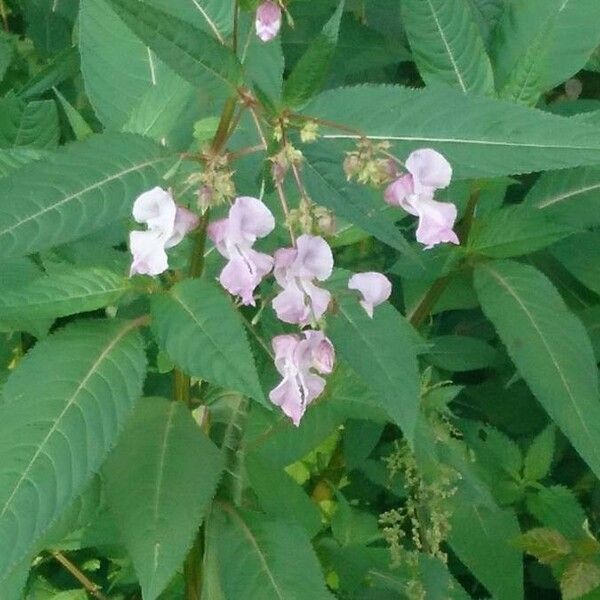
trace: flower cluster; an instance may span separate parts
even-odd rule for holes
[[[256,12],[255,26],[257,35],[263,42],[267,42],[273,39],[278,35],[282,22],[282,11],[280,5],[276,2],[266,0],[259,5]]]
[[[324,376],[332,372],[336,354],[331,342],[322,331],[323,321],[331,302],[331,292],[321,286],[333,274],[334,258],[330,246],[322,236],[312,234],[315,227],[303,227],[304,233],[289,247],[279,248],[272,256],[254,249],[255,243],[275,230],[275,219],[267,206],[257,198],[242,196],[236,198],[225,217],[208,225],[207,234],[218,251],[228,261],[219,274],[219,284],[243,304],[255,306],[255,289],[272,272],[278,289],[271,303],[278,318],[285,323],[298,326],[298,333],[277,336],[272,341],[275,365],[282,378],[280,384],[271,391],[270,398],[297,426],[308,407],[322,392],[325,386]],[[428,248],[442,242],[460,243],[452,228],[457,214],[453,204],[437,202],[433,198],[435,191],[448,186],[452,175],[452,169],[444,157],[432,149],[422,149],[412,153],[406,162],[406,173],[402,174],[385,164],[387,182],[391,181],[385,193],[386,202],[418,217],[417,239]],[[130,247],[133,257],[130,274],[158,275],[168,269],[167,249],[177,244],[198,225],[198,216],[176,204],[170,192],[157,187],[137,197],[133,209],[134,220],[147,225],[147,231],[133,231],[130,235]],[[374,308],[388,299],[393,291],[390,281],[380,272],[355,273],[348,281],[348,289],[359,292],[361,305],[369,317],[373,318]],[[351,162],[370,172],[367,164],[379,151],[373,147],[361,146],[360,152],[349,155]],[[380,158],[376,158],[378,169],[384,169]]]

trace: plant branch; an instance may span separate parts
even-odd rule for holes
[[[6,32],[9,32],[8,17],[6,6],[4,2],[4,0],[0,0],[0,17],[2,21],[3,27]]]
[[[414,327],[419,327],[423,322],[427,316],[431,313],[451,279],[451,275],[447,275],[436,280],[419,303],[412,312],[407,315],[410,322]]]
[[[83,586],[88,593],[98,600],[110,600],[100,591],[100,587],[93,582],[75,565],[63,554],[58,551],[50,552],[54,558]]]

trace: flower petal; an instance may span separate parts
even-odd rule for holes
[[[264,203],[257,199],[252,197],[237,197],[229,212],[227,237],[233,242],[238,244],[245,243],[252,245],[257,239],[264,237],[273,231],[275,227],[275,221],[271,212]]]
[[[446,243],[461,244],[456,234],[452,229],[454,225],[457,215],[457,210],[455,205],[451,203],[445,203],[432,200],[427,200],[419,202],[419,223],[416,234],[416,240],[423,244],[429,249],[440,243]]]
[[[270,392],[269,397],[272,403],[280,407],[285,414],[291,419],[295,426],[299,426],[301,420],[307,408],[307,404],[302,395],[302,390],[298,384],[296,377],[285,377],[278,386]]]
[[[297,241],[297,254],[296,259],[292,267],[294,276],[304,278],[313,278],[323,281],[330,277],[333,269],[333,255],[329,244],[321,237],[304,234],[299,237]]]
[[[348,286],[349,289],[359,291],[363,297],[360,303],[371,318],[373,317],[373,311],[374,307],[384,302],[390,297],[392,289],[391,281],[381,273],[375,272],[356,273],[349,279]]]
[[[130,234],[130,250],[133,256],[133,260],[130,269],[130,276],[136,274],[156,276],[162,273],[168,269],[168,259],[164,247],[164,240],[160,233],[156,231],[148,230],[150,231],[132,231]]]
[[[333,345],[330,340],[326,337],[322,331],[316,331],[310,330],[304,332],[306,343],[310,352],[310,359],[311,367],[323,374],[328,374],[332,372],[335,361],[335,351]]]
[[[281,27],[282,17],[281,9],[278,4],[270,1],[265,1],[257,8],[255,25],[257,35],[264,43],[276,37]]]
[[[173,230],[172,234],[165,244],[165,248],[173,247],[180,243],[187,234],[198,226],[199,220],[198,216],[194,213],[186,208],[177,205]]]
[[[386,189],[384,196],[385,202],[393,206],[397,206],[402,208],[408,213],[416,216],[418,214],[416,209],[414,206],[414,188],[412,175],[408,174],[404,174],[389,185]]]
[[[176,216],[177,207],[170,193],[159,187],[155,187],[137,197],[134,203],[132,213],[136,222],[146,224],[149,229],[159,231],[167,238],[172,234]]]
[[[452,177],[452,167],[443,155],[432,149],[425,148],[412,152],[409,156],[406,162],[406,168],[413,175],[415,193],[428,195],[432,195],[433,191],[445,188],[449,185]]]
[[[287,285],[272,301],[272,305],[279,319],[284,322],[292,324],[299,324],[303,325],[309,323],[311,314],[310,307],[307,303],[305,295],[296,284],[292,282]]]

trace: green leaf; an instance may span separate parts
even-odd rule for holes
[[[552,253],[571,274],[589,289],[593,291],[597,294],[600,294],[600,231],[582,233],[561,242],[552,248]]]
[[[544,478],[549,474],[553,461],[556,435],[554,425],[549,425],[534,439],[525,456],[524,463],[524,477],[530,481],[537,481]]]
[[[492,258],[505,258],[527,254],[540,250],[569,235],[573,232],[572,228],[554,220],[551,216],[530,206],[517,205],[502,208],[476,220],[469,236],[467,251]]]
[[[557,220],[566,224],[581,227],[586,227],[600,224],[600,204],[597,199],[600,188],[600,167],[588,167],[544,173],[529,191],[523,203],[539,208]]]
[[[505,9],[505,0],[469,0],[473,11],[474,16],[480,28],[486,47],[488,47],[493,35],[495,29]]]
[[[570,563],[562,574],[560,580],[560,586],[563,600],[573,600],[582,597],[597,588],[600,584],[600,567],[590,560],[583,560],[579,559]]]
[[[450,85],[466,93],[472,92],[494,94],[494,82],[492,68],[470,6],[467,0],[403,0],[402,5],[403,22],[413,53],[414,59],[425,82],[430,85],[440,83]]]
[[[160,398],[149,398],[141,401],[105,467],[106,488],[110,509],[115,518],[123,542],[132,558],[145,599],[153,600],[159,596],[182,563],[214,494],[223,465],[223,459],[219,450],[200,428],[184,405],[179,402],[169,402]]]
[[[498,354],[495,349],[482,340],[476,338],[460,335],[446,335],[433,338],[428,341],[432,345],[427,351],[427,357],[436,366],[452,372],[460,372],[487,368],[493,366],[498,359]]]
[[[400,426],[407,439],[412,443],[414,436],[420,400],[420,383],[412,332],[409,324],[390,304],[384,303],[376,308],[372,320],[358,303],[358,297],[339,297],[338,312],[328,319],[328,333],[336,349],[339,359],[347,362],[366,384],[370,386],[376,394],[377,401],[393,422]]]
[[[342,13],[344,8],[345,0],[341,0],[335,12],[324,26],[322,30],[311,43],[284,83],[283,94],[283,102],[290,107],[299,107],[305,104],[324,84],[337,44]]]
[[[37,344],[11,375],[4,387],[4,402],[0,407],[0,579],[28,553],[49,527],[81,492],[107,456],[141,392],[145,369],[145,360],[141,338],[134,330],[135,322],[94,321],[75,323]]]
[[[11,93],[0,101],[0,148],[20,147],[41,148],[39,149],[56,147],[58,143],[59,133],[58,114],[53,100],[37,101],[26,103]]]
[[[541,564],[551,564],[567,556],[572,550],[569,543],[560,532],[552,529],[539,528],[535,528],[528,531],[519,538],[518,545],[522,549],[536,558]]]
[[[12,60],[13,56],[13,48],[9,40],[5,36],[0,35],[0,82],[1,82]]]
[[[66,117],[72,130],[76,140],[82,140],[93,134],[93,130],[91,128],[82,116],[56,88],[52,88],[59,101]]]
[[[43,151],[32,149],[13,148],[8,150],[0,150],[0,178],[7,176],[8,174],[24,165],[32,162],[41,158],[45,155]]]
[[[421,260],[394,223],[399,216],[383,202],[378,193],[347,180],[342,167],[343,158],[332,154],[320,144],[313,144],[304,148],[303,181],[308,193],[313,200],[335,212],[340,217],[358,226],[381,241],[406,254],[413,264],[421,264]]]
[[[19,96],[25,99],[31,98],[40,95],[63,82],[65,80],[76,75],[79,70],[80,61],[78,47],[71,47],[64,50],[55,57],[45,66],[35,73],[18,92]]]
[[[508,598],[518,600],[524,598],[523,585],[523,569],[521,553],[513,547],[512,542],[520,533],[519,524],[513,510],[492,510],[486,507],[478,506],[463,498],[459,494],[453,503],[453,510],[449,540],[450,545],[459,558],[483,584],[494,598]]]
[[[600,475],[600,404],[598,400],[598,382],[596,365],[590,341],[582,324],[567,308],[559,294],[546,277],[531,266],[505,261],[479,265],[475,272],[475,286],[484,312],[496,327],[499,335],[514,363],[532,391],[575,448],[595,473]]]
[[[541,73],[541,90],[545,91],[564,81],[583,68],[589,57],[600,42],[600,33],[596,25],[600,15],[600,5],[594,0],[531,0],[525,1],[509,2],[497,29],[492,50],[492,60],[499,90],[510,79],[518,63],[532,45],[536,45],[540,30],[548,27],[548,22],[554,20],[554,27],[550,36],[548,51],[539,54],[538,60],[541,64],[531,66]]]
[[[568,539],[579,539],[586,535],[585,530],[586,516],[573,492],[568,488],[560,486],[554,486],[543,488],[536,494],[528,498],[527,507],[534,517],[546,527],[558,530]]]
[[[419,90],[387,85],[364,85],[327,91],[315,98],[303,111],[307,115],[346,126],[350,131],[330,126],[322,126],[323,135],[320,141],[324,151],[336,156],[341,164],[343,151],[353,148],[348,141],[358,141],[363,134],[376,140],[389,140],[394,143],[393,152],[403,160],[410,151],[427,146],[435,148],[448,158],[458,178],[483,178],[594,164],[600,162],[600,135],[595,127],[511,103],[484,97],[465,95],[449,89],[423,89]]]
[[[216,540],[221,584],[225,600],[274,600],[291,599],[332,600],[333,596],[327,591],[319,563],[306,534],[301,527],[287,521],[270,519],[259,513],[243,512],[229,505],[223,505],[211,515],[211,523]]]
[[[0,180],[0,197],[4,198],[0,211],[0,253],[3,257],[18,256],[46,249],[81,237],[130,214],[134,199],[140,193],[162,182],[161,171],[168,168],[168,158],[157,144],[141,137],[128,134],[105,134],[91,137],[84,141],[75,143],[28,167],[27,177],[23,177],[17,172]]]
[[[190,375],[204,379],[229,389],[238,391],[257,400],[264,400],[257,373],[242,321],[231,301],[221,289],[211,282],[199,279],[183,281],[174,286],[169,293],[157,295],[152,298],[152,328],[159,345],[180,368]]]
[[[3,322],[25,319],[56,318],[93,310],[115,303],[131,286],[129,280],[104,268],[90,268],[86,269],[74,268],[61,273],[35,279],[29,283],[16,289],[0,290],[0,314]]]
[[[217,42],[214,38],[179,19],[137,0],[109,0],[110,5],[123,21],[159,58],[190,83],[204,87],[208,84],[221,83],[233,91],[241,81],[241,67],[236,57],[230,49]]]

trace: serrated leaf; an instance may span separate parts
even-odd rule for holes
[[[589,232],[581,233],[561,242],[552,248],[552,253],[569,272],[578,280],[589,289],[593,291],[597,294],[600,294],[600,232]]]
[[[125,292],[131,288],[129,280],[104,268],[94,268],[82,269],[74,268],[65,272],[38,278],[23,286],[13,289],[0,290],[0,317],[4,323],[23,319],[56,318],[93,310],[115,303]]]
[[[68,78],[74,76],[78,73],[80,62],[78,47],[71,47],[64,50],[57,55],[46,65],[32,76],[18,92],[19,96],[25,99],[36,97],[56,86]]]
[[[524,598],[523,585],[523,569],[521,553],[512,546],[512,542],[520,533],[519,524],[513,510],[492,510],[486,507],[475,505],[466,499],[461,500],[459,494],[453,503],[453,510],[449,540],[450,545],[459,558],[483,584],[494,598],[507,598],[518,600]],[[491,561],[490,556],[495,557]]]
[[[518,542],[518,546],[528,553],[534,556],[541,564],[550,564],[557,561],[566,556],[571,552],[571,547],[569,543],[560,532],[552,529],[539,528],[535,528],[528,531],[519,538]]]
[[[352,149],[351,142],[359,140],[362,134],[376,140],[390,140],[394,145],[392,151],[403,160],[411,150],[424,147],[431,147],[446,155],[458,178],[483,178],[594,164],[600,162],[600,136],[596,127],[503,101],[478,96],[466,95],[450,89],[425,89],[419,90],[387,85],[364,85],[327,91],[315,98],[302,112],[308,115],[346,126],[350,131],[323,125],[320,145],[342,164],[344,150]]]
[[[592,591],[600,585],[600,567],[591,561],[583,560],[576,560],[567,566],[560,579],[560,584],[563,600],[573,600],[581,597]]]
[[[505,0],[469,0],[476,20],[480,28],[482,37],[487,48],[493,36],[494,31],[505,9]]]
[[[93,130],[91,128],[82,116],[64,96],[54,87],[53,90],[59,101],[63,111],[68,121],[76,140],[83,140],[93,134]]]
[[[0,178],[7,176],[8,174],[24,165],[35,161],[45,156],[44,151],[33,149],[11,148],[13,149],[0,150]]]
[[[402,430],[409,442],[413,443],[420,399],[420,383],[412,332],[408,323],[391,305],[384,303],[376,308],[373,319],[368,316],[358,302],[358,298],[352,296],[338,298],[337,313],[329,318],[327,332],[335,347],[339,359],[345,361],[376,394],[377,400],[381,407]]]
[[[536,252],[573,233],[572,228],[558,221],[553,220],[550,215],[528,206],[517,205],[505,207],[489,213],[482,218],[476,220],[470,233],[467,248],[469,252],[492,258],[506,258]]]
[[[303,106],[324,84],[330,64],[333,58],[337,44],[342,13],[344,8],[345,0],[341,0],[335,12],[324,26],[322,30],[313,40],[284,83],[283,92],[283,100],[286,105],[293,107]]]
[[[467,0],[403,0],[401,5],[404,26],[413,52],[414,59],[425,82],[431,85],[440,83],[452,86],[466,93],[472,92],[494,94],[494,82],[491,64],[478,28]]]
[[[141,401],[105,468],[107,494],[110,508],[121,534],[122,540],[132,559],[146,600],[153,600],[159,596],[182,563],[214,494],[223,463],[221,452],[204,433],[183,404],[158,398],[149,398]]]
[[[547,476],[550,471],[553,461],[556,435],[554,425],[549,425],[535,437],[525,456],[524,463],[524,477],[530,481],[537,481]]]
[[[12,93],[0,100],[0,148],[21,147],[45,149],[56,147],[59,139],[59,131],[58,114],[53,100],[35,101],[26,103]]]
[[[137,0],[109,0],[110,5],[128,27],[163,61],[182,77],[192,84],[204,86],[208,83],[224,85],[233,91],[241,81],[241,67],[236,57],[230,49],[222,45],[209,35],[179,19]]]
[[[162,183],[162,170],[167,170],[169,159],[157,144],[144,138],[128,134],[102,134],[73,144],[28,167],[27,177],[21,177],[18,172],[0,180],[0,196],[3,200],[0,210],[0,254],[4,257],[24,255],[74,240],[130,214],[133,202],[139,193]]]
[[[107,456],[141,392],[145,369],[145,358],[140,336],[134,331],[135,323],[114,321],[77,322],[37,344],[34,348],[12,373],[4,387],[4,402],[0,408],[0,579],[28,553],[50,526],[81,492]]]
[[[597,200],[600,189],[600,167],[587,167],[544,173],[529,191],[524,201],[525,204],[537,207],[561,222],[574,226],[585,227],[600,224],[600,204]]]
[[[541,90],[545,91],[564,81],[581,69],[600,42],[600,33],[596,25],[600,15],[600,5],[594,0],[529,0],[509,3],[496,30],[492,51],[492,60],[499,89],[503,87],[513,74],[517,63],[531,45],[535,43],[540,30],[547,27],[548,21],[555,20],[548,51],[539,55],[540,66],[531,66],[541,73]]]
[[[533,267],[507,261],[499,261],[478,266],[475,271],[475,287],[484,312],[496,327],[499,335],[520,373],[542,405],[582,457],[596,474],[600,474],[600,450],[597,442],[600,437],[600,403],[598,399],[598,382],[596,365],[590,341],[582,324],[567,308],[559,294],[548,279]]]
[[[226,294],[213,283],[205,280],[195,279],[182,282],[174,286],[169,293],[157,295],[152,298],[152,329],[159,345],[180,368],[190,375],[204,379],[224,387],[238,391],[257,400],[264,398],[242,320]]]
[[[460,372],[492,367],[498,358],[498,353],[492,347],[482,340],[476,338],[460,335],[446,335],[432,338],[428,342],[432,345],[427,351],[427,357],[433,364],[443,369],[455,372]]]
[[[584,524],[586,520],[586,516],[573,492],[568,488],[561,486],[553,486],[547,488],[543,488],[534,495],[530,496],[527,501],[527,507],[534,517],[546,527],[558,530],[563,535],[569,539],[577,539],[585,535]]]
[[[319,563],[306,534],[301,527],[287,521],[270,519],[259,513],[243,512],[229,505],[224,505],[212,512],[211,525],[218,540],[218,559],[222,591],[226,600],[281,600],[285,598],[320,600],[332,600],[333,596],[327,591]]]

